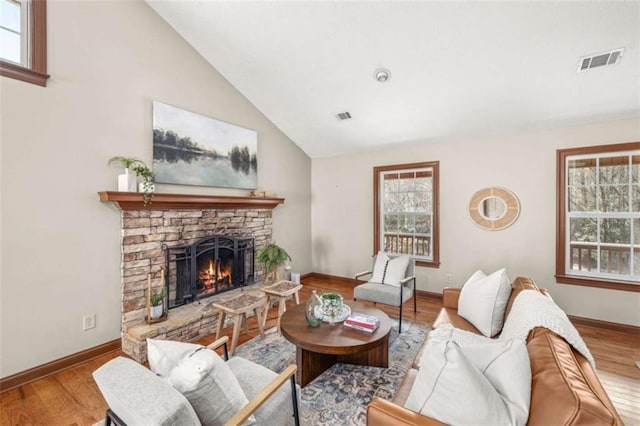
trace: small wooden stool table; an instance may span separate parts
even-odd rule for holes
[[[214,302],[210,305],[220,310],[218,321],[216,336],[216,340],[220,338],[224,326],[225,314],[234,315],[234,325],[230,353],[233,354],[237,343],[243,318],[245,322],[245,332],[247,327],[246,323],[247,319],[246,314],[253,310],[255,314],[259,330],[261,336],[264,337],[262,313],[263,309],[265,296],[246,293],[225,301]]]
[[[266,286],[261,289],[267,296],[264,313],[263,322],[263,327],[266,323],[266,320],[269,303],[271,297],[276,298],[278,305],[278,312],[277,327],[280,331],[280,321],[282,316],[286,310],[286,298],[293,295],[295,300],[296,305],[299,305],[299,291],[303,286],[290,281],[280,281],[272,285]]]

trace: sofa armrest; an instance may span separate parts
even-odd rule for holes
[[[443,288],[443,307],[448,308],[456,309],[457,311],[458,305],[458,301],[460,296],[461,288]]]
[[[445,424],[416,412],[407,409],[394,403],[375,396],[367,408],[367,426],[378,425],[382,426],[395,425],[409,425],[432,426],[440,426]]]

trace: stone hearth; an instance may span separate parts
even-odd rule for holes
[[[230,298],[242,291],[254,291],[259,285],[243,287],[203,299],[201,303],[197,302],[169,310],[168,320],[153,324],[146,324],[147,276],[152,273],[152,288],[162,287],[160,272],[165,265],[165,253],[162,249],[162,244],[173,246],[191,244],[203,237],[218,234],[241,238],[253,238],[255,251],[272,241],[272,208],[285,201],[281,199],[265,199],[278,202],[265,207],[246,197],[238,197],[232,210],[228,204],[215,209],[215,204],[207,204],[203,210],[201,205],[176,205],[157,204],[158,210],[154,210],[155,202],[145,208],[137,201],[128,205],[109,198],[103,198],[103,194],[111,194],[115,197],[129,197],[135,200],[142,195],[129,193],[100,193],[102,201],[113,201],[121,210],[121,245],[122,251],[121,275],[122,351],[141,363],[146,360],[146,337],[154,337],[185,341],[194,341],[215,333],[218,315],[210,306],[212,302]],[[263,270],[256,264],[254,282],[261,285],[264,275]],[[200,203],[205,196],[197,196]],[[225,202],[234,197],[223,197]],[[247,204],[237,205],[246,199]]]

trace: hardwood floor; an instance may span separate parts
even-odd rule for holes
[[[102,419],[107,406],[92,378],[92,372],[111,359],[124,354],[119,351],[115,351],[51,376],[0,394],[0,425],[90,425]],[[633,364],[640,359],[640,336],[608,331],[584,326],[577,326],[579,331],[596,359],[598,374],[610,397],[627,425],[640,425],[640,370]],[[312,290],[340,292],[346,299],[352,299],[352,287],[347,281],[313,277],[304,279],[300,297],[302,303],[307,300]],[[408,303],[403,318],[431,325],[441,307],[441,301],[419,296],[415,315]],[[239,345],[259,335],[255,319],[251,318],[249,322],[249,331],[240,335]],[[268,313],[267,328],[275,326],[278,308],[273,308]],[[390,315],[397,318],[397,309],[382,305],[376,306]],[[215,335],[201,340],[202,345],[214,341]],[[230,336],[233,327],[229,327],[223,331]]]

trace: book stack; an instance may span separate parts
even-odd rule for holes
[[[344,321],[344,325],[348,327],[367,332],[372,333],[379,327],[380,322],[377,316],[369,315],[358,313],[353,313]]]

